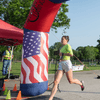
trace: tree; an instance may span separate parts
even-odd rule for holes
[[[14,46],[13,52],[14,56],[13,60],[17,59],[15,60],[21,60],[22,50],[22,45],[18,45],[20,46]],[[6,49],[7,51],[7,46],[5,46],[1,45],[0,48],[0,59],[2,59],[2,54],[3,54]]]
[[[77,48],[76,51],[78,51],[78,56],[80,60],[83,60],[84,58],[84,47],[81,46]]]
[[[77,52],[78,54],[77,55],[81,61],[82,60],[84,59],[87,60],[95,60],[97,57],[99,52],[98,48],[91,46],[87,46],[83,47],[79,47],[75,50],[79,52]]]
[[[98,51],[97,59],[100,60],[100,39],[97,40],[98,44],[96,47],[97,49],[98,47],[99,53]]]
[[[97,59],[98,59],[99,53],[99,49],[96,47],[94,47],[95,57]]]
[[[77,58],[79,58],[79,51],[76,50],[73,50],[73,53],[75,56],[71,57],[71,60],[77,60]],[[75,56],[77,56],[75,57]],[[76,58],[76,57],[78,57]]]
[[[19,28],[23,28],[24,22],[25,24],[26,18],[27,18],[31,7],[33,2],[33,0],[2,0],[4,1],[0,0],[0,18],[1,18],[5,21]],[[57,29],[57,27],[65,26],[65,30],[67,27],[68,29],[70,25],[69,24],[70,20],[67,16],[66,14],[68,11],[68,4],[65,3],[64,2],[59,10],[57,15],[52,25],[52,29]]]
[[[88,46],[84,47],[84,53],[85,51],[84,56],[87,61],[88,60],[94,60],[95,58],[95,54],[94,47],[92,46]]]
[[[2,59],[2,55],[7,48],[8,47],[4,46],[0,45],[0,59]]]
[[[56,59],[54,60],[58,59],[57,60],[59,59],[59,53],[56,55],[54,55],[54,51],[55,52],[59,51],[62,46],[63,45],[59,42],[56,42],[54,45],[49,48],[50,55],[50,59]]]
[[[14,56],[13,60],[16,60],[21,61],[22,55],[22,45],[19,45],[14,47],[14,51],[13,52]]]

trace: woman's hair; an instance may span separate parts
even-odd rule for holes
[[[69,36],[62,36],[63,39],[63,37],[67,40],[68,40],[69,43]]]

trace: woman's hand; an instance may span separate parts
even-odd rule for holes
[[[59,56],[62,56],[62,53],[59,53]]]
[[[72,55],[69,53],[68,53],[65,55],[72,57],[74,55]]]
[[[69,56],[71,57],[74,56],[69,53],[64,53],[64,56]]]

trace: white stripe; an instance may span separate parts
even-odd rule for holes
[[[44,42],[43,48],[47,55],[48,55],[48,48],[46,46],[46,41],[48,41],[45,35],[45,33],[41,32],[41,37],[43,38]]]
[[[23,83],[23,75],[21,71],[21,83]]]
[[[26,76],[25,83],[32,83],[29,79],[30,71],[29,67],[24,63],[23,58],[22,56],[22,66],[26,73]],[[24,54],[24,53],[25,52],[21,53]]]
[[[48,74],[46,69],[48,69],[46,67],[47,63],[47,59],[42,55],[44,54],[41,54],[41,58],[40,56],[42,62],[43,62],[45,66],[44,73],[47,79],[48,79]],[[42,34],[41,35],[44,41],[43,48],[47,55],[48,55],[48,48],[46,46],[46,42],[48,41],[45,35],[45,33],[41,32]]]
[[[40,74],[37,73],[38,63],[34,58],[30,57],[26,58],[29,60],[27,61],[30,61],[34,67],[34,75],[33,75],[39,82],[43,82],[43,81]],[[39,67],[40,67],[40,66],[39,65]]]
[[[23,75],[21,70],[21,83],[23,83]],[[23,48],[22,48],[22,59],[23,59]],[[22,65],[22,64],[21,64]],[[22,66],[21,66],[22,67]]]
[[[39,73],[41,77],[41,75],[42,69],[40,65],[40,72]]]
[[[41,52],[38,56],[40,57],[40,59],[44,65],[45,66],[44,71],[44,73],[48,81],[48,76],[47,69],[46,64],[47,66],[47,61],[43,54]]]

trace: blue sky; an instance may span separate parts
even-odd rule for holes
[[[70,28],[66,30],[66,35],[68,35],[70,39],[69,43],[72,47],[73,50],[74,48],[74,51],[77,47],[81,46],[85,47],[83,46],[95,46],[99,43],[97,43],[97,39],[99,39],[100,33],[100,0],[71,0],[66,2],[69,6],[68,5],[69,13],[68,11],[67,16],[71,19],[70,24]],[[58,28],[58,33],[54,34],[56,33],[52,31],[50,31],[49,38],[49,47],[53,45],[54,45],[55,42],[59,42],[62,36],[63,28]]]

